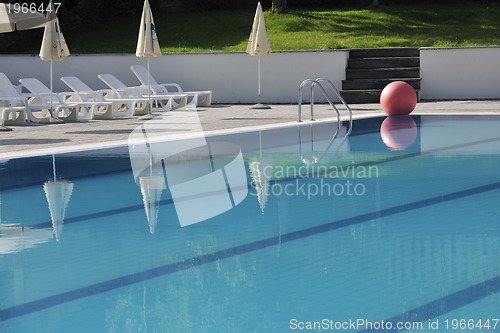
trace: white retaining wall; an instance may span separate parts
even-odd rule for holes
[[[460,99],[500,99],[500,46],[495,47],[446,48],[420,48],[421,84],[420,98],[431,100]]]
[[[242,52],[231,53],[170,53],[157,58],[151,58],[151,71],[158,81],[179,83],[186,90],[213,90],[213,103],[257,103],[257,58]],[[500,47],[447,48],[421,48],[421,85],[420,98],[426,100],[466,99],[500,99]],[[341,82],[345,77],[345,69],[349,50],[334,50],[330,51],[296,51],[274,52],[270,55],[261,58],[262,88],[262,103],[297,103],[298,85],[306,78],[325,77],[331,79],[337,88],[341,90]],[[58,79],[63,75],[77,75],[93,89],[107,88],[96,76],[100,73],[112,73],[129,86],[133,86],[139,83],[128,67],[135,64],[148,64],[145,58],[136,58],[134,54],[114,54],[112,55],[72,55],[62,61],[54,62],[54,91],[68,91],[67,87]],[[41,60],[38,56],[10,55],[0,55],[0,71],[5,73],[14,84],[22,77],[36,77],[49,86],[49,63]],[[318,90],[316,97],[318,102],[325,101]],[[306,101],[310,90],[304,90]]]
[[[165,54],[160,57],[150,59],[151,72],[158,82],[177,82],[186,90],[213,90],[213,103],[257,103],[257,69],[258,59],[243,52],[231,53],[179,53]],[[332,80],[337,89],[341,90],[341,82],[345,77],[345,69],[348,56],[348,50],[334,50],[332,51],[304,51],[274,52],[270,55],[261,58],[261,97],[263,103],[297,103],[299,85],[306,78],[326,77]],[[53,63],[54,83],[54,91],[68,91],[67,87],[59,80],[61,76],[77,76],[94,89],[107,88],[96,76],[101,73],[109,73],[114,75],[130,87],[140,84],[128,67],[135,64],[147,65],[147,58],[138,58],[133,54],[114,54],[112,55],[71,55],[65,59]],[[49,87],[49,62],[43,61],[37,56],[11,55],[0,55],[0,72],[4,72],[14,84],[21,78],[30,77],[38,78]],[[316,92],[317,102],[322,101],[321,92]]]

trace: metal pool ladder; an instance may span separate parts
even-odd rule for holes
[[[313,160],[308,162],[303,153],[301,135],[299,126],[299,136],[301,160],[307,164],[322,164],[324,160],[336,139],[341,127],[340,114],[331,99],[326,92],[321,82],[327,82],[335,93],[336,95],[349,112],[349,128],[347,131],[340,144],[333,154],[334,157],[340,150],[346,141],[352,130],[352,111],[333,84],[329,79],[323,78],[319,78],[315,79],[307,79],[302,82],[299,88],[298,115],[298,122],[301,122],[302,93],[303,87],[309,83],[311,83],[311,120],[314,121],[314,88],[317,84],[319,86],[324,96],[335,111],[337,115],[337,129],[326,149],[318,159],[314,154],[314,130],[311,126],[311,139]]]
[[[315,79],[307,79],[302,82],[299,88],[298,105],[298,122],[302,122],[301,116],[302,110],[302,95],[303,87],[309,83],[311,83],[311,102],[310,106],[311,114],[311,120],[314,121],[314,88],[317,84],[322,92],[324,96],[335,111],[337,115],[338,126],[340,127],[340,114],[338,110],[325,90],[321,82],[327,82],[330,86],[336,95],[349,112],[349,129],[345,136],[347,136],[351,133],[352,129],[352,112],[350,108],[333,84],[329,79],[323,78],[319,78]]]

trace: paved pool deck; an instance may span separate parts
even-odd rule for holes
[[[9,126],[13,131],[0,131],[0,159],[4,159],[61,152],[71,150],[75,145],[87,149],[94,146],[118,145],[126,142],[130,133],[147,120],[142,120],[137,117],[129,117],[110,120],[94,120],[86,122],[50,124],[35,124],[19,126]],[[227,130],[233,131],[242,129],[257,128],[262,129],[280,124],[293,124],[297,122],[298,105],[271,105],[272,109],[264,110],[250,109],[250,105],[214,105],[197,109],[200,118],[204,133],[217,132]],[[466,100],[457,101],[419,102],[412,114],[459,114],[463,115],[500,114],[500,100]],[[378,104],[350,104],[354,117],[385,115]],[[315,120],[336,119],[336,114],[329,105],[315,104]],[[310,114],[310,105],[304,104],[302,111],[302,120],[308,121]],[[338,105],[339,110],[344,117],[348,114],[342,105]],[[184,126],[180,123],[172,126]]]

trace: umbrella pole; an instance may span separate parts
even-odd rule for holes
[[[148,77],[148,113],[151,114],[152,114],[151,96],[150,85],[150,59],[151,58],[147,57],[147,61]]]
[[[261,70],[261,58],[262,57],[258,56],[258,104],[261,104]]]
[[[53,62],[51,58],[50,63],[50,89],[51,93],[50,98],[50,116],[53,117],[53,109],[52,105],[53,93]]]
[[[150,57],[147,57],[147,62],[148,82],[148,86],[147,84],[148,94],[147,111],[147,113],[139,118],[139,119],[144,120],[149,120],[153,119],[152,109],[151,96],[150,77]]]
[[[267,105],[261,104],[261,56],[258,56],[258,69],[257,73],[258,79],[258,104],[256,104],[250,107],[250,109],[270,109],[271,107]]]

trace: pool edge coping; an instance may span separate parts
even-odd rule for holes
[[[56,147],[0,153],[0,163],[13,159],[27,158],[39,156],[45,156],[55,154],[61,154],[122,147],[129,146],[129,140],[118,140],[116,141],[110,141],[102,143],[98,143],[71,145],[60,147]],[[213,130],[202,132],[204,137],[211,137],[215,136],[233,134],[284,128],[288,128],[294,126],[302,126],[310,124],[318,124],[336,121],[337,117],[332,117],[315,120],[305,120],[301,122],[291,121],[270,124]],[[483,112],[479,113],[450,112],[416,112],[411,115],[439,115],[462,116],[499,115],[498,112]],[[200,136],[200,133],[192,133],[188,134],[179,134],[157,137],[154,141],[173,141],[192,138]],[[352,120],[374,118],[388,115],[385,112],[379,111],[378,112],[360,113],[352,115]],[[342,115],[339,120],[344,121],[349,120],[349,115]]]

